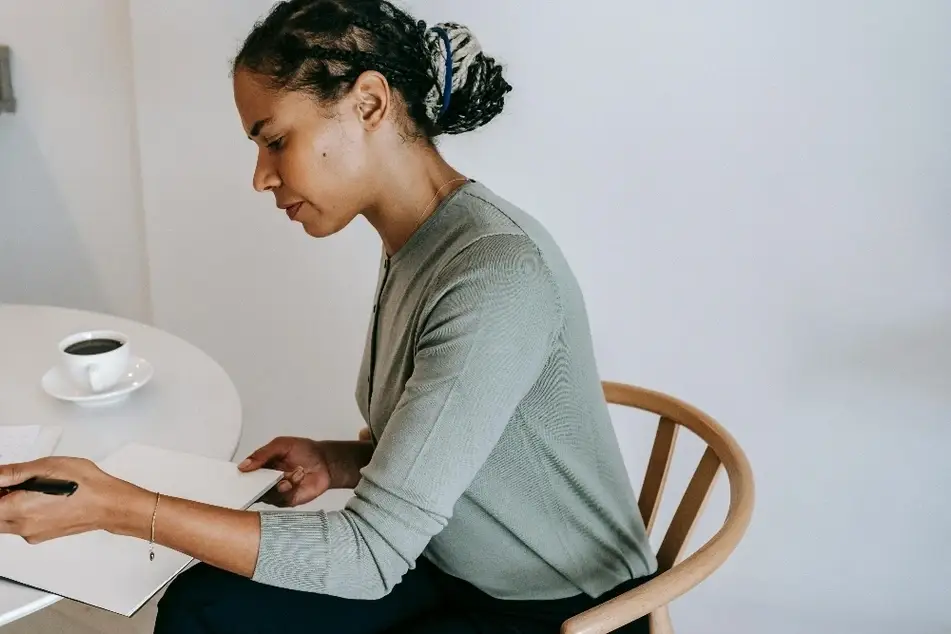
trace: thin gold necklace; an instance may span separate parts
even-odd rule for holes
[[[416,220],[413,233],[418,229],[426,212],[437,199],[442,191],[449,185],[455,182],[463,181],[468,182],[469,178],[456,178],[448,181],[439,188],[433,198],[420,213]]]

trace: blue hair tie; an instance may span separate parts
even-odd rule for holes
[[[443,96],[443,102],[439,117],[440,118],[447,112],[450,102],[452,91],[452,83],[453,63],[451,45],[451,41],[447,32],[442,27],[433,27],[432,30],[439,34],[443,40],[446,48],[446,78]]]

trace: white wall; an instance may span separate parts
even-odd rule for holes
[[[18,112],[0,115],[0,302],[44,303],[103,311],[138,319],[149,319],[149,294],[138,170],[127,1],[119,0],[71,0],[67,2],[32,2],[28,0],[0,0],[0,43],[11,46]]]
[[[458,166],[538,216],[560,241],[586,290],[603,376],[670,391],[720,418],[747,449],[756,472],[759,496],[753,526],[735,557],[709,582],[674,605],[682,631],[751,632],[938,632],[951,626],[944,540],[951,531],[951,515],[938,489],[950,486],[951,336],[949,181],[951,142],[946,116],[951,109],[951,5],[938,0],[901,3],[786,1],[700,3],[591,0],[585,3],[415,0],[421,18],[469,22],[488,50],[508,62],[513,92],[506,115],[481,133],[442,142]],[[352,395],[371,300],[379,244],[362,221],[331,239],[314,242],[250,188],[255,148],[244,138],[231,98],[228,62],[267,0],[132,0],[140,141],[155,319],[206,349],[231,372],[244,398],[246,425],[242,453],[280,433],[349,438],[360,427]],[[619,414],[619,432],[638,479],[647,441]],[[724,513],[726,489],[721,482],[697,540],[709,536]],[[680,461],[672,485],[683,487],[692,464]]]
[[[361,426],[353,395],[379,256],[379,242],[369,225],[356,225],[333,240],[317,242],[307,237],[274,206],[273,197],[255,193],[251,186],[256,147],[246,138],[231,97],[230,63],[240,42],[268,3],[225,0],[198,3],[180,0],[159,3],[133,0],[131,6],[144,195],[155,323],[201,346],[229,371],[242,397],[245,429],[237,455],[244,455],[279,434],[354,438]]]

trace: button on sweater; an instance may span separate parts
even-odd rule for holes
[[[565,258],[549,234],[534,218],[472,181],[451,193],[393,257],[383,259],[356,394],[357,404],[372,433],[375,450],[349,503],[340,511],[261,511],[261,542],[254,579],[267,584],[349,598],[372,599],[386,595],[421,556],[496,598],[526,600],[555,599],[582,594],[596,597],[627,580],[655,572],[657,563],[650,547],[601,388],[583,296]]]

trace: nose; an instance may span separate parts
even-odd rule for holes
[[[272,191],[281,185],[281,180],[272,158],[266,148],[260,148],[253,176],[253,187],[258,192]]]

